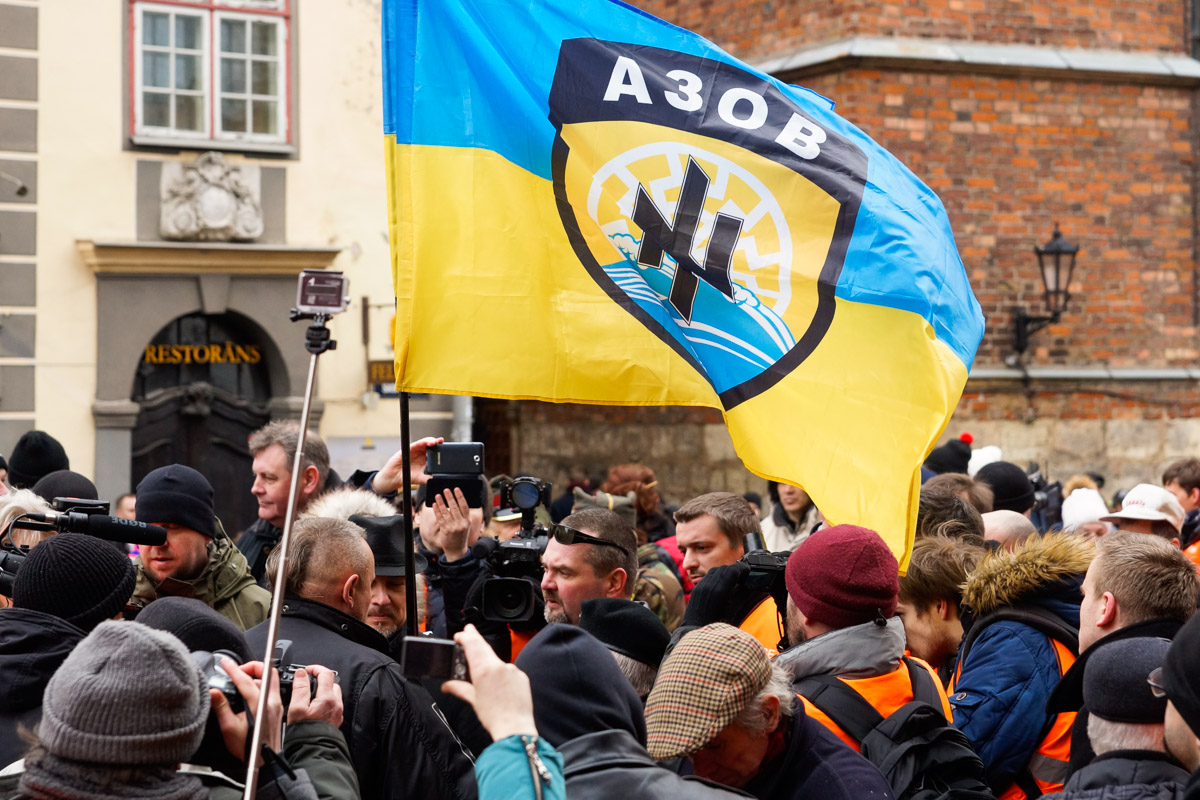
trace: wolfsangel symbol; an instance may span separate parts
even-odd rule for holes
[[[817,123],[792,99],[764,79],[726,63],[667,50],[588,39],[563,41],[549,100],[550,119],[557,129],[552,154],[553,181],[560,218],[579,260],[609,296],[677,352],[711,384],[727,410],[769,389],[815,350],[833,321],[835,289],[865,186],[867,159],[861,148]]]

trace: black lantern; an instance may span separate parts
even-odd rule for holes
[[[1016,307],[1014,314],[1014,344],[1017,354],[1023,354],[1028,346],[1030,336],[1048,325],[1059,321],[1070,299],[1069,288],[1079,247],[1064,240],[1056,222],[1051,240],[1044,245],[1035,245],[1034,250],[1037,256],[1044,289],[1044,300],[1049,313],[1043,316],[1028,314],[1023,307]]]

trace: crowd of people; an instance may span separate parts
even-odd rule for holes
[[[431,437],[410,444],[416,552],[406,552],[399,498],[404,451],[343,481],[319,436],[290,422],[272,422],[249,438],[259,519],[241,531],[227,530],[215,513],[213,488],[205,475],[182,463],[155,469],[112,505],[112,513],[165,529],[165,542],[135,546],[29,523],[54,514],[56,497],[96,503],[98,491],[51,435],[26,433],[0,469],[0,798],[191,798],[240,796],[251,774],[259,797],[304,798],[689,798],[756,797],[762,800],[1200,798],[1200,459],[1185,459],[1108,505],[1100,475],[1077,475],[1048,492],[1040,476],[971,447],[968,436],[935,448],[924,465],[914,544],[903,567],[878,531],[827,520],[803,488],[769,481],[766,496],[715,491],[669,504],[651,467],[623,463],[594,478],[576,469],[565,493],[535,508],[501,507],[507,476],[473,478],[437,494],[427,491]],[[469,672],[450,681],[406,664],[407,629],[458,642]],[[300,463],[288,551],[281,551],[294,463]],[[274,596],[283,605],[274,657],[265,659]],[[253,714],[265,692],[261,750],[251,753]],[[412,627],[406,597],[411,583],[418,599]]]

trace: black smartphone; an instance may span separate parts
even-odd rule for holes
[[[430,475],[481,475],[484,471],[484,444],[479,442],[455,443],[442,442],[442,444],[430,446],[427,451],[425,472]]]
[[[464,653],[460,645],[451,640],[419,636],[406,636],[403,641],[400,663],[405,676],[411,678],[428,678],[440,681],[451,680],[470,680],[469,673]]]
[[[436,498],[446,490],[461,489],[469,508],[481,508],[483,500],[483,489],[482,478],[477,475],[439,475],[435,474],[430,477],[426,485],[424,505],[432,507]]]

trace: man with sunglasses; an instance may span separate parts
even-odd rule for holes
[[[636,538],[632,527],[617,514],[606,509],[593,508],[576,512],[550,528],[551,538],[542,557],[544,569],[541,586],[545,602],[546,622],[578,624],[583,600],[608,597],[630,598],[637,573]]]

